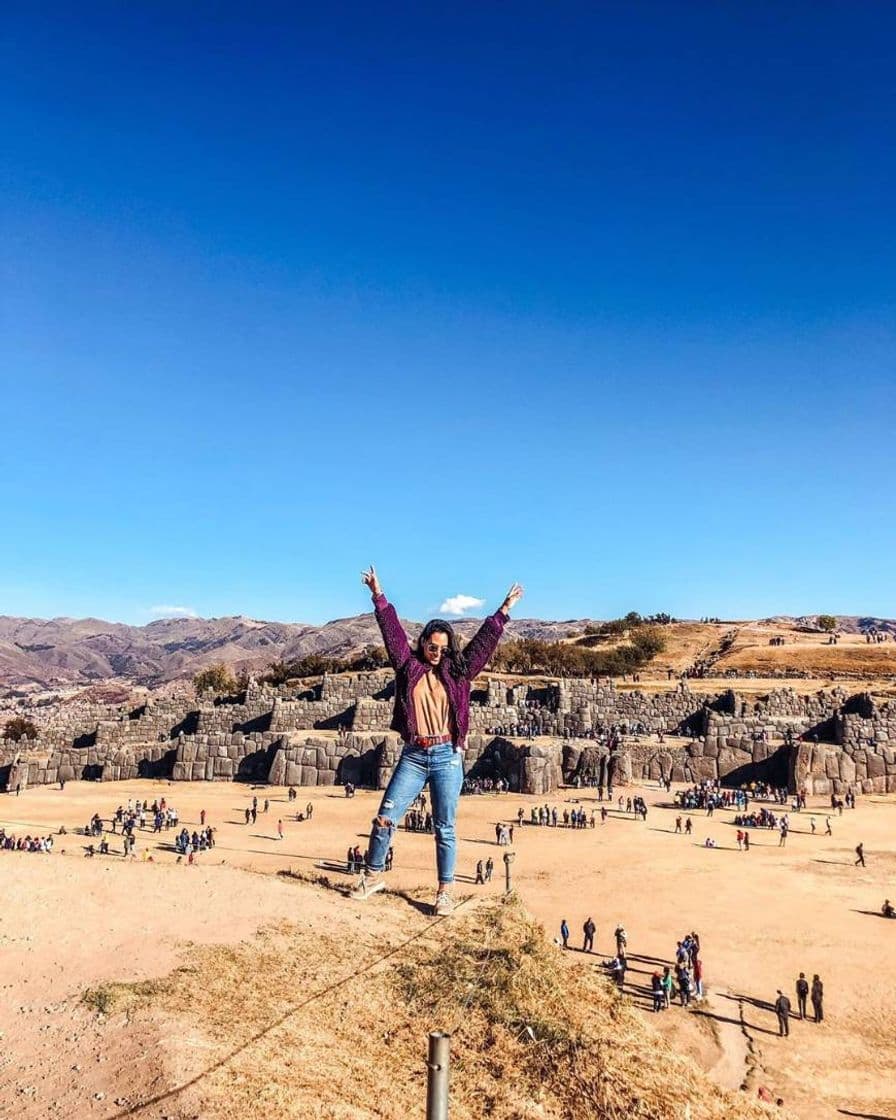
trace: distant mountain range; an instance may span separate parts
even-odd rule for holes
[[[137,684],[155,686],[193,674],[205,666],[222,662],[238,670],[260,671],[276,660],[297,658],[313,653],[345,658],[372,644],[383,644],[373,613],[331,621],[321,626],[261,621],[240,616],[214,619],[161,619],[141,627],[92,619],[31,619],[0,616],[0,685],[13,689],[60,688],[118,679]],[[523,619],[510,621],[506,632],[511,636],[555,640],[582,629],[588,620],[556,622]],[[452,623],[460,635],[467,640],[479,626],[479,620],[461,619]],[[422,624],[405,620],[408,633],[416,633]]]
[[[242,616],[212,619],[161,619],[140,627],[91,619],[58,618],[47,620],[0,616],[0,684],[8,689],[24,690],[64,688],[117,680],[139,685],[157,686],[189,676],[207,665],[223,662],[237,670],[261,671],[275,660],[292,659],[315,653],[346,658],[371,644],[382,644],[372,612],[318,626],[253,620]],[[590,619],[554,621],[512,619],[506,631],[508,636],[556,640],[582,631]],[[857,633],[872,627],[896,634],[896,621],[869,617],[838,616],[838,628],[845,633]],[[762,622],[812,627],[818,616],[777,616]],[[460,635],[467,640],[479,625],[479,619],[459,619],[453,623]],[[420,622],[404,621],[409,634],[417,633]]]

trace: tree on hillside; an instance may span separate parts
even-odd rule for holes
[[[817,624],[819,628],[826,632],[832,632],[836,629],[837,625],[836,617],[828,614],[822,614],[817,617]]]
[[[350,671],[369,671],[383,668],[389,665],[388,655],[384,646],[372,644],[365,647],[364,651],[347,663]]]
[[[665,649],[666,645],[666,639],[658,625],[642,625],[631,636],[631,643],[646,662]]]
[[[201,694],[211,692],[219,695],[235,693],[238,689],[237,682],[227,665],[220,663],[199,671],[192,679],[197,692]]]
[[[18,742],[24,739],[32,740],[37,738],[38,734],[38,730],[34,723],[23,717],[17,716],[8,720],[4,728],[3,737],[13,741]]]

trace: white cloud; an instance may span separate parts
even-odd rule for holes
[[[463,594],[459,594],[448,598],[443,601],[439,608],[440,613],[455,616],[461,616],[469,611],[483,606],[486,600]]]
[[[199,613],[193,608],[188,606],[168,605],[157,605],[149,608],[146,613],[155,618],[199,618]]]

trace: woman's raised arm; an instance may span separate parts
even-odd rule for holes
[[[374,566],[372,564],[366,571],[362,572],[361,578],[363,583],[367,585],[374,597],[382,594],[382,589]]]
[[[524,592],[523,586],[514,582],[499,609],[506,617],[511,609],[522,596]]]
[[[392,605],[388,603],[383,593],[375,568],[372,564],[369,569],[362,573],[362,581],[370,590],[373,598],[375,614],[391,664],[397,672],[411,657],[410,646],[405,632]]]
[[[519,584],[514,583],[498,610],[486,619],[464,650],[467,666],[467,677],[471,681],[485,666],[492,655],[502,634],[510,610],[523,594],[523,589]]]

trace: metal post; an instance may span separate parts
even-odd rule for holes
[[[448,1120],[449,1091],[450,1035],[443,1032],[430,1032],[429,1037],[428,1055],[427,1102],[426,1120]]]
[[[503,858],[505,866],[505,872],[506,880],[505,893],[509,895],[512,891],[511,865],[515,857],[515,853],[509,852],[504,854]]]

